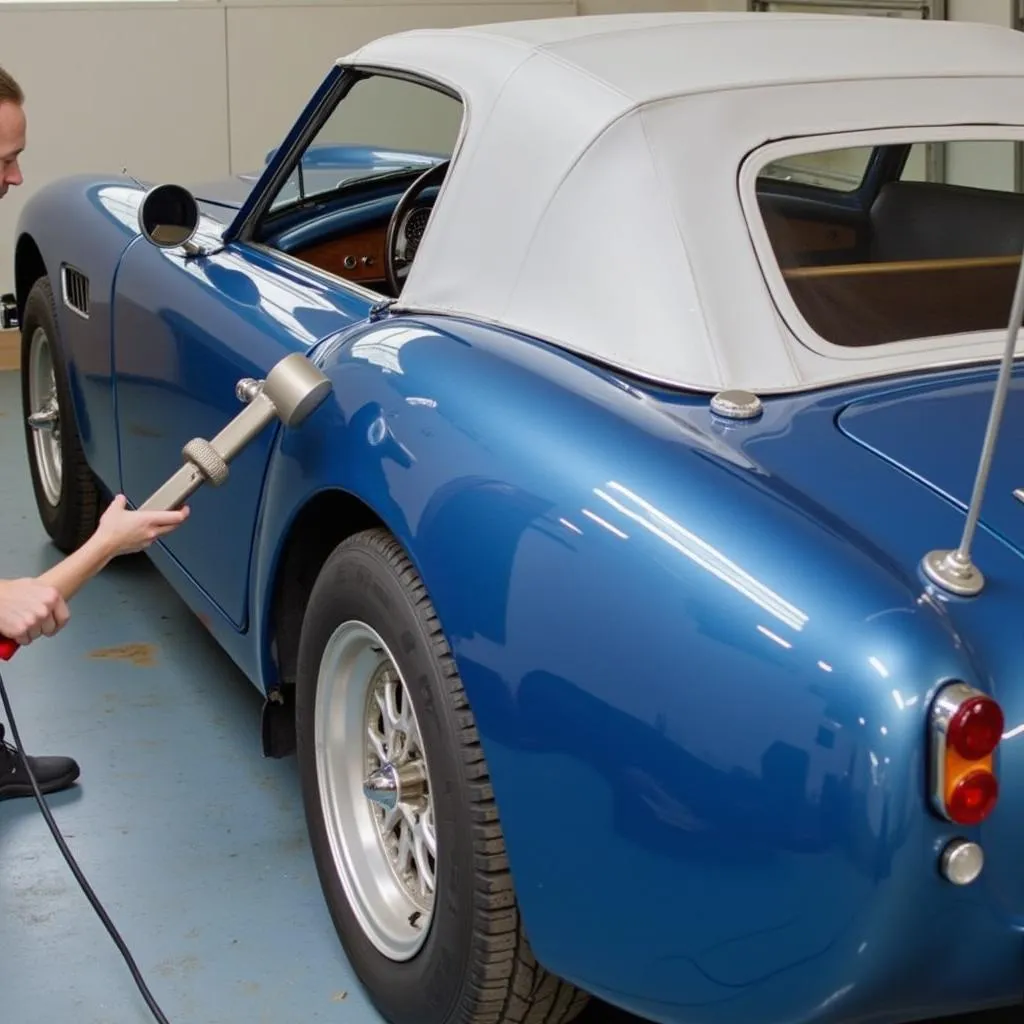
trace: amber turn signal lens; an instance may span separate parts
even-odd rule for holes
[[[986,819],[998,800],[998,782],[993,774],[986,770],[974,770],[961,777],[953,787],[947,802],[947,811],[951,820],[958,824],[967,826],[979,824]]]

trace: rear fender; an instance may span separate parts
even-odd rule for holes
[[[775,1019],[796,1019],[849,984],[852,970],[888,970],[887,916],[947,893],[933,868],[944,825],[924,812],[924,715],[934,689],[950,676],[975,681],[965,653],[941,608],[919,600],[920,588],[856,534],[840,531],[818,508],[715,436],[697,400],[687,421],[618,379],[545,347],[476,326],[395,317],[325,345],[316,356],[334,383],[334,393],[300,430],[281,432],[270,469],[256,557],[253,600],[266,667],[267,616],[281,543],[304,504],[323,490],[340,489],[368,505],[400,541],[425,582],[457,662],[487,757],[526,928],[539,959],[555,972],[617,1002],[642,989],[655,1016],[667,1005],[703,1005],[703,1020],[763,1019],[769,994]],[[869,958],[857,952],[867,933],[875,940]],[[888,665],[882,679],[871,659]]]
[[[92,469],[109,490],[117,490],[120,479],[112,370],[111,297],[118,264],[127,246],[138,236],[136,214],[144,192],[130,178],[116,177],[75,176],[44,186],[29,199],[18,220],[15,264],[19,315],[23,315],[27,296],[41,273],[48,275],[53,290],[76,419],[86,457]],[[63,299],[62,268],[66,265],[81,273],[87,282],[88,305],[86,310],[75,310]]]

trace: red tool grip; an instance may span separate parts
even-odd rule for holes
[[[16,642],[4,637],[0,637],[0,660],[7,661],[15,654],[19,646]]]

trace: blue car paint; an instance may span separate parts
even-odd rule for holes
[[[881,1021],[1017,1000],[1022,974],[1013,836],[1002,836],[992,875],[1008,885],[996,911],[984,880],[963,893],[941,880],[935,865],[944,842],[960,832],[926,811],[926,713],[938,686],[955,677],[997,693],[1013,722],[1024,718],[1024,702],[996,687],[958,622],[965,604],[928,596],[915,566],[927,547],[957,542],[962,512],[834,429],[833,417],[860,389],[770,402],[762,422],[731,429],[713,423],[702,400],[689,401],[628,385],[562,354],[473,325],[396,318],[330,343],[317,355],[336,387],[314,428],[281,434],[268,478],[257,565],[269,565],[299,506],[323,488],[337,485],[373,507],[410,553],[439,612],[480,727],[526,925],[538,957],[555,971],[631,1011],[662,1021],[773,1022],[881,1011]],[[1021,593],[1021,561],[983,530],[976,552],[995,567],[992,595],[972,605],[985,622],[1022,611],[1004,591]],[[1014,828],[1016,796],[976,836]],[[974,464],[981,438],[968,436],[957,451],[966,468]],[[255,607],[266,607],[271,578],[257,571]],[[922,910],[942,915],[946,927],[934,930]],[[863,493],[887,495],[872,507]]]
[[[284,353],[303,349],[331,376],[335,392],[299,431],[268,430],[235,464],[225,486],[195,495],[193,520],[151,553],[155,563],[259,688],[275,685],[267,613],[286,534],[308,499],[338,489],[369,505],[403,544],[423,577],[451,645],[481,732],[527,930],[538,957],[552,970],[634,1013],[670,1023],[746,1024],[845,1019],[863,1013],[884,1022],[1020,1001],[1023,900],[1018,835],[1024,694],[1016,684],[1024,572],[1006,490],[1016,483],[1005,434],[975,552],[990,585],[972,602],[932,594],[917,570],[923,553],[958,541],[995,371],[953,373],[768,400],[761,420],[732,426],[713,420],[705,399],[646,388],[531,340],[457,320],[398,317],[367,323],[368,299],[321,276],[240,243],[191,262],[132,240],[138,190],[117,178],[51,187],[30,203],[22,222],[55,272],[53,252],[87,270],[94,290],[90,321],[59,310],[90,462],[109,487],[123,482],[137,499],[180,464],[180,446],[190,435],[211,436],[239,409],[232,390],[239,375],[265,373]],[[1003,702],[1010,736],[998,757],[1004,791],[994,818],[978,829],[956,830],[927,810],[926,713],[937,688],[949,678],[967,679]],[[944,882],[935,868],[943,844],[958,833],[981,839],[990,860],[979,883],[961,891]],[[230,559],[212,527],[231,523]],[[1009,425],[1021,417],[1018,386],[1007,409]],[[960,426],[947,436],[938,429],[944,414]],[[899,467],[932,473],[936,488]],[[928,453],[945,443],[943,463]]]
[[[420,166],[425,170],[434,163],[445,159],[444,154],[388,149],[377,147],[346,144],[316,143],[309,146],[303,153],[301,164],[304,169],[370,169],[376,171],[383,168],[397,168],[414,164]],[[277,146],[265,156],[265,165],[269,165],[279,150]]]
[[[183,445],[192,438],[212,439],[241,409],[234,387],[241,377],[262,377],[275,362],[292,352],[306,352],[327,334],[366,317],[371,301],[325,287],[316,274],[274,259],[257,250],[232,246],[209,257],[186,261],[141,241],[126,251],[118,274],[114,306],[114,338],[121,463],[121,490],[137,506],[159,487],[180,458]],[[190,521],[166,539],[166,548],[235,628],[245,628],[248,620],[247,578],[238,570],[248,562],[273,428],[262,431],[231,463],[228,480],[218,488],[201,488],[190,500]],[[213,545],[211,535],[225,522],[231,525]]]

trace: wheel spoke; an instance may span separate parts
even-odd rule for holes
[[[435,890],[436,836],[433,829],[432,812],[430,808],[418,816],[414,827],[414,854],[419,881],[421,898],[425,899],[432,896]]]
[[[378,762],[377,766],[384,763],[387,759],[385,737],[377,731],[375,724],[370,724],[367,729],[367,736]]]
[[[413,859],[414,850],[413,827],[407,808],[402,806],[402,816],[398,828],[398,842],[395,857],[395,867],[400,877],[407,878],[414,868]]]
[[[402,818],[402,810],[400,805],[388,810],[384,811],[381,819],[379,828],[382,836],[387,836],[394,832]]]
[[[389,677],[383,686],[384,703],[387,725],[392,732],[400,725],[401,713],[398,707],[399,693],[399,687],[397,681]]]

